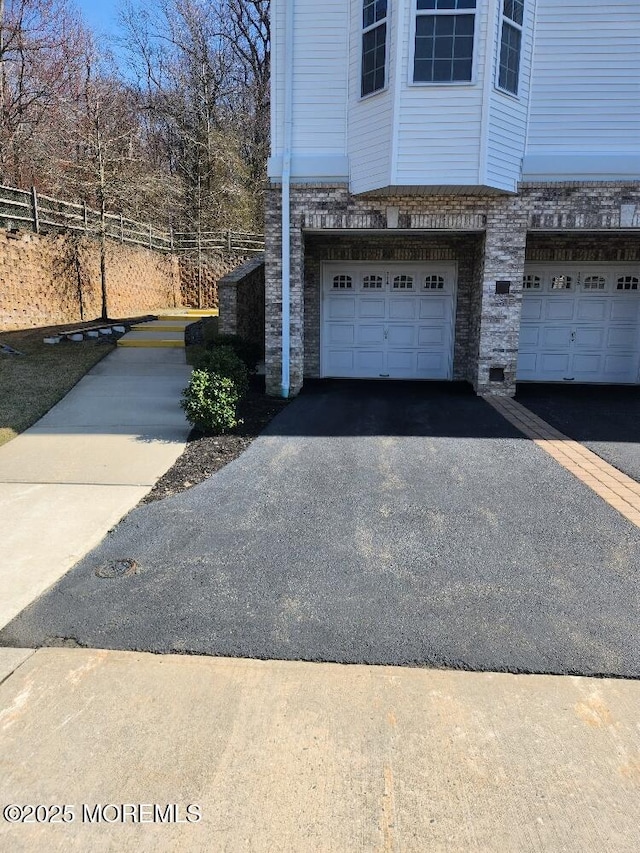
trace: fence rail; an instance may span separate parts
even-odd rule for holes
[[[157,251],[178,253],[199,258],[211,252],[250,255],[264,251],[264,235],[229,230],[216,232],[182,232],[164,231],[151,225],[128,219],[119,214],[107,213],[104,218],[104,231],[106,236],[122,243],[142,246]],[[0,185],[0,226],[10,230],[27,228],[35,233],[68,232],[95,236],[100,234],[102,226],[101,214],[87,205],[63,201],[46,195],[38,194],[35,188],[28,191]]]

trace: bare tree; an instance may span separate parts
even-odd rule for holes
[[[38,131],[46,120],[48,111],[68,82],[68,64],[76,61],[83,48],[86,35],[81,24],[75,20],[66,0],[0,0],[0,181],[19,184],[34,180],[36,172],[33,168],[31,144]]]
[[[182,218],[187,229],[257,226],[255,192],[257,184],[262,192],[268,133],[268,17],[264,18],[269,5],[262,0],[253,0],[245,5],[235,0],[157,0],[144,6],[129,5],[123,15],[127,47],[146,101],[147,128],[152,129],[155,151],[164,151],[167,169],[180,180],[183,195]],[[258,153],[254,150],[257,139],[262,148]]]
[[[244,127],[242,155],[249,169],[250,191],[253,197],[255,207],[254,216],[262,218],[263,191],[266,174],[266,163],[269,147],[270,121],[270,53],[271,49],[270,0],[223,0],[223,21],[227,23],[224,32],[237,59],[238,91],[243,107],[241,111]]]

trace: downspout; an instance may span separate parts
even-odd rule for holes
[[[282,347],[281,394],[283,398],[288,398],[290,390],[290,273],[291,238],[290,233],[291,216],[290,203],[291,157],[293,130],[293,36],[294,0],[285,0],[285,24],[284,79],[285,83],[284,104],[284,139],[282,177]]]

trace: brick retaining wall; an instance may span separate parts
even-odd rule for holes
[[[80,298],[85,320],[99,317],[101,313],[100,252],[99,242],[89,238],[64,235],[47,236],[25,233],[10,236],[5,232],[0,232],[0,329],[8,330],[77,322],[81,319]],[[130,316],[159,308],[180,305],[180,280],[177,260],[170,256],[139,247],[129,246],[110,241],[107,245],[107,305],[109,315],[114,318]]]

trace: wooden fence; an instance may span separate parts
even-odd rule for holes
[[[213,252],[235,254],[245,256],[264,251],[264,235],[239,231],[201,232],[192,233],[165,231],[124,217],[120,214],[106,213],[104,227],[106,236],[119,242],[142,246],[156,251],[186,254],[196,259]],[[71,203],[37,193],[35,188],[27,191],[0,185],[0,226],[10,230],[28,229],[39,234],[69,232],[96,237],[101,231],[101,214],[85,204]]]

